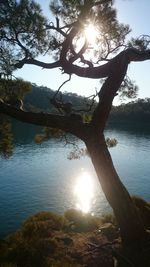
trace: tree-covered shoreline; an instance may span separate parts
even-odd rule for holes
[[[115,123],[115,125],[122,123],[128,123],[128,124],[132,123],[136,124],[140,123],[141,124],[145,124],[150,122],[150,98],[140,99],[139,97],[137,100],[124,104],[122,104],[118,106],[113,106],[110,115],[109,121]]]
[[[150,98],[141,99],[139,98],[134,101],[125,104],[121,104],[117,106],[112,106],[112,110],[111,110],[107,125],[107,128],[115,128],[128,129],[134,126],[138,129],[150,129],[149,123],[150,121]],[[30,92],[25,95],[24,104],[24,109],[45,112],[54,112],[54,108],[52,104],[51,105],[50,100],[56,92],[44,86],[38,86],[34,83]],[[90,118],[91,111],[85,111],[90,104],[90,100],[86,99],[86,102],[84,96],[81,96],[74,93],[70,93],[65,92],[63,95],[64,101],[72,103],[76,108],[82,116],[89,116]],[[16,135],[18,128],[28,127],[29,131],[31,128],[36,134],[36,129],[38,130],[42,128],[29,124],[23,123],[13,119],[13,130]]]

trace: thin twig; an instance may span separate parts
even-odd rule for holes
[[[85,98],[88,99],[92,97],[91,102],[91,103],[90,105],[87,101],[86,105],[89,106],[88,108],[84,109],[74,110],[77,112],[90,112],[91,111],[93,106],[95,102],[95,99],[98,95],[98,93],[96,89],[96,94],[94,94],[88,97]]]
[[[64,137],[65,143],[65,145],[63,146],[71,145],[77,149],[79,149],[78,145],[74,142],[68,141],[67,135],[65,133],[62,137],[62,141]]]
[[[57,90],[53,97],[53,99],[56,98],[56,97],[58,94],[60,90],[65,84],[71,80],[71,74],[69,74],[69,78],[62,83]]]
[[[59,87],[55,93],[52,98],[50,98],[48,97],[50,101],[51,104],[58,110],[60,114],[64,114],[65,111],[65,113],[69,112],[72,107],[72,104],[70,103],[64,103],[62,99],[62,97],[61,95],[61,99],[58,100],[57,96],[60,91],[60,90],[67,82],[71,80],[71,74],[70,74],[68,79],[63,82]]]

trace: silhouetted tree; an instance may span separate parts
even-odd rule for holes
[[[148,48],[149,42],[147,38],[143,38],[126,43],[125,39],[130,30],[128,25],[124,25],[119,23],[116,16],[116,11],[111,0],[73,0],[75,1],[68,0],[50,1],[50,9],[55,20],[51,22],[43,16],[40,7],[36,2],[29,0],[5,0],[0,3],[1,28],[0,32],[1,40],[0,57],[1,67],[1,73],[9,77],[15,69],[31,64],[47,69],[61,68],[62,72],[70,75],[74,74],[83,77],[97,79],[102,79],[103,83],[97,94],[98,98],[98,102],[92,114],[91,121],[85,123],[77,116],[73,117],[70,115],[27,112],[8,104],[4,101],[0,101],[0,112],[15,118],[21,121],[63,130],[64,132],[73,134],[85,143],[104,193],[113,210],[119,224],[123,244],[126,245],[141,247],[146,239],[147,235],[140,218],[128,192],[120,180],[114,166],[104,138],[104,130],[112,105],[114,97],[120,92],[132,98],[136,94],[137,88],[129,79],[126,75],[129,64],[134,61],[142,61],[150,59],[150,51]],[[96,42],[93,46],[86,35],[86,30],[89,25],[96,28]],[[52,62],[47,63],[38,59],[38,55],[48,55]],[[55,96],[55,101],[64,101],[58,95],[59,89]]]

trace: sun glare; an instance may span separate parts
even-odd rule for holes
[[[85,36],[88,42],[93,45],[96,43],[96,40],[98,36],[98,33],[95,26],[93,24],[89,24],[88,27],[87,25],[84,31],[85,32]]]
[[[77,205],[76,205],[78,209],[85,213],[89,212],[92,204],[93,192],[93,182],[91,176],[87,174],[89,173],[84,172],[81,174],[82,175],[78,177],[77,182],[75,186],[74,192],[76,196],[78,201],[77,200]]]

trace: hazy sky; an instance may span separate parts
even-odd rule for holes
[[[123,22],[130,25],[130,27],[132,30],[132,36],[137,37],[143,34],[150,35],[150,30],[149,26],[150,22],[150,0],[116,0],[116,4],[118,12],[118,17],[120,22]],[[25,66],[20,70],[15,72],[15,76],[21,77],[38,85],[43,85],[55,90],[60,86],[63,81],[67,79],[68,75],[61,75],[60,70],[45,70],[35,66],[31,66],[27,65],[29,66]],[[142,98],[146,97],[150,97],[150,72],[149,74],[150,66],[150,60],[143,62],[131,63],[128,70],[128,75],[134,80],[135,80],[140,89],[138,97]],[[80,78],[73,75],[71,82],[67,83],[63,88],[63,90],[68,91],[75,92],[81,95],[90,95],[95,92],[95,87],[99,87],[100,85],[98,80],[93,80],[85,78]],[[49,14],[48,10],[49,0],[38,0],[42,7],[44,13]]]

